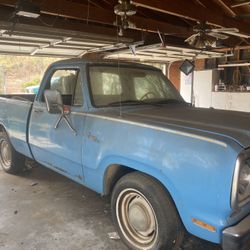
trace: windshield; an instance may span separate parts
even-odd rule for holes
[[[175,103],[183,103],[184,101],[178,92],[168,79],[164,77],[161,71],[155,70],[136,68],[109,66],[89,66],[90,86],[92,94],[92,98],[94,106],[99,107],[111,106],[130,105],[160,104],[177,102]]]

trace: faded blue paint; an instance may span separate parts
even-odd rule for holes
[[[79,182],[83,180],[82,156],[83,136],[83,130],[84,118],[70,113],[69,117],[73,126],[77,132],[77,136],[73,133],[66,124],[65,121],[61,121],[59,126],[56,130],[54,127],[58,119],[58,115],[49,114],[47,111],[44,103],[34,102],[34,109],[40,108],[44,112],[38,113],[32,112],[29,133],[29,141],[32,152],[35,159],[42,164],[46,165],[51,168],[55,168],[71,178]],[[73,112],[79,108],[73,108]]]
[[[212,143],[180,135],[173,134],[133,125],[101,119],[96,117],[87,117],[85,128],[85,139],[90,132],[98,137],[99,143],[86,139],[84,155],[89,157],[83,157],[84,170],[86,177],[86,185],[98,192],[103,192],[103,176],[107,167],[113,164],[118,164],[130,167],[148,174],[161,181],[169,191],[176,204],[177,208],[187,230],[199,237],[215,242],[220,242],[220,232],[230,223],[229,218],[232,212],[230,205],[231,186],[235,163],[238,154],[242,149],[239,145],[224,138],[217,137],[216,139],[225,142],[226,147]],[[192,223],[192,218],[196,218],[206,222],[214,226],[218,229],[218,233],[212,233],[208,231],[202,230]]]
[[[28,157],[32,157],[27,143],[26,136],[27,122],[29,115],[29,113],[32,103],[28,101],[22,101],[14,99],[10,99],[0,98],[0,124],[5,127],[8,134],[11,142],[14,146],[17,151],[27,156]]]
[[[71,61],[63,61],[52,65],[48,70],[45,75],[32,109],[28,131],[28,138],[30,147],[35,160],[56,171],[100,193],[105,195],[105,174],[109,166],[116,164],[123,165],[148,174],[161,182],[171,194],[184,225],[189,232],[199,237],[213,242],[220,243],[222,230],[227,227],[236,223],[250,212],[250,203],[232,216],[232,209],[230,204],[232,180],[237,156],[243,149],[250,146],[249,121],[249,115],[245,113],[229,113],[214,110],[196,109],[189,107],[170,104],[155,108],[149,106],[133,107],[114,108],[96,109],[92,107],[89,94],[86,62],[79,60]],[[48,114],[42,99],[43,90],[53,70],[62,67],[77,68],[81,71],[84,96],[84,107],[73,107],[70,116],[71,121],[78,134],[73,134],[63,121],[57,130],[53,128],[59,115]],[[27,156],[31,157],[26,136],[27,124],[31,103],[4,99],[0,99],[0,121],[5,127],[16,150]],[[213,233],[192,224],[192,218],[196,218],[216,227],[217,231]],[[229,116],[235,115],[231,128],[225,121],[229,122]],[[146,66],[132,65],[136,67],[152,68]],[[41,109],[41,113],[36,113],[35,109]],[[237,120],[244,121],[241,125]]]

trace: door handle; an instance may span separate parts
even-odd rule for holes
[[[34,112],[38,114],[41,113],[45,112],[44,111],[43,109],[34,109]]]

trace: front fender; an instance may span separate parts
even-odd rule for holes
[[[83,161],[87,186],[103,194],[105,193],[104,187],[105,173],[110,165],[119,165],[131,168],[149,175],[160,181],[169,192],[175,204],[184,225],[189,232],[199,237],[216,243],[220,243],[222,230],[231,223],[230,218],[232,212],[230,201],[232,180],[237,157],[242,147],[230,139],[217,135],[208,135],[200,132],[202,136],[185,136],[186,134],[156,130],[146,127],[135,126],[132,124],[122,124],[100,119],[98,120],[87,119],[86,128],[86,141],[85,150],[83,154],[87,155]],[[216,233],[203,229],[192,222],[193,218],[202,221],[216,228]],[[204,140],[204,136],[209,139]]]

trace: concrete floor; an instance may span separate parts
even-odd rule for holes
[[[43,250],[41,249],[52,250],[56,249],[65,250],[76,250],[80,249],[97,250],[128,250],[120,240],[114,240],[109,238],[108,233],[115,231],[111,220],[109,199],[100,197],[98,194],[71,181],[62,176],[43,167],[33,167],[31,170],[23,172],[20,176],[16,176],[5,174],[1,168],[0,173],[0,249],[9,250]],[[193,237],[188,236],[183,246],[182,250],[216,250],[220,249],[219,247],[197,239]]]

